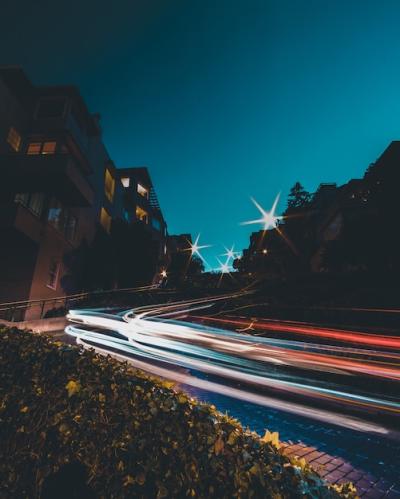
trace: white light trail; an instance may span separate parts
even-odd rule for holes
[[[173,320],[173,316],[181,317],[195,310],[204,309],[213,305],[209,298],[146,307],[116,315],[87,310],[71,310],[67,317],[73,324],[66,328],[67,333],[77,338],[78,343],[102,349],[109,349],[134,356],[130,361],[139,367],[138,358],[146,360],[147,371],[155,373],[156,368],[151,362],[157,361],[170,366],[165,377],[176,380],[176,366],[207,373],[248,385],[248,390],[232,388],[217,384],[219,393],[237,392],[238,398],[268,405],[304,415],[309,413],[318,419],[335,424],[342,418],[342,426],[384,433],[390,430],[363,420],[351,418],[333,410],[311,409],[305,404],[292,402],[290,398],[283,401],[260,392],[260,389],[288,396],[292,394],[305,401],[316,400],[340,407],[349,406],[352,410],[357,409],[361,414],[366,411],[380,411],[392,416],[400,414],[400,401],[374,394],[354,393],[354,389],[348,392],[343,385],[311,380],[309,375],[311,371],[336,374],[343,378],[362,374],[395,381],[400,381],[399,354],[375,352],[371,350],[353,349],[251,336],[191,322]],[[203,382],[195,378],[189,384],[199,386]],[[213,300],[225,300],[231,295],[224,295]],[[382,362],[384,356],[389,356],[390,362]],[[252,391],[252,387],[257,387],[257,396]]]

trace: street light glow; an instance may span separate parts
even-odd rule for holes
[[[237,258],[238,254],[234,252],[234,245],[232,245],[231,249],[229,249],[226,247],[224,247],[226,251],[227,252],[221,255],[222,256],[226,256],[228,260]]]
[[[220,266],[217,270],[221,273],[223,274],[230,273],[229,258],[223,264],[217,257],[218,263],[219,261]]]
[[[193,256],[195,253],[198,257],[199,256],[201,259],[202,257],[199,250],[202,249],[211,247],[211,245],[199,245],[200,234],[198,234],[196,238],[194,243],[188,243],[190,244],[190,248],[188,248],[189,252],[190,250]]]
[[[276,197],[270,211],[269,212],[265,211],[261,205],[253,198],[250,198],[260,212],[262,216],[262,218],[250,221],[242,222],[241,225],[258,224],[262,224],[265,231],[272,228],[273,229],[277,228],[279,220],[281,220],[285,217],[276,215],[276,210],[278,202],[280,197],[280,192]]]

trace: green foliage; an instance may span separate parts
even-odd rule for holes
[[[17,330],[2,328],[0,332],[0,455],[0,497],[38,497],[44,480],[69,462],[78,461],[88,469],[88,482],[98,498],[226,497],[317,498],[356,497],[347,487],[341,492],[325,486],[321,479],[304,464],[291,461],[278,450],[277,435],[268,433],[262,440],[254,433],[245,430],[234,420],[217,412],[214,407],[199,403],[174,389],[171,383],[150,378],[126,364],[71,346],[51,342],[48,338]]]

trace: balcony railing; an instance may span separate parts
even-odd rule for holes
[[[59,133],[63,134],[68,133],[79,147],[81,151],[85,156],[88,152],[89,142],[88,136],[82,131],[77,122],[70,112],[67,115],[53,118],[38,118],[34,121],[32,131],[33,133],[48,134],[55,134]]]

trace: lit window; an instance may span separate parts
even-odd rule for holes
[[[43,145],[41,153],[44,154],[54,154],[56,149],[56,143],[55,141],[51,141],[49,142],[44,142]]]
[[[63,232],[64,230],[64,226],[65,214],[63,208],[61,204],[57,199],[53,198],[49,210],[48,215],[48,219],[51,225],[53,225],[58,231]]]
[[[48,287],[55,290],[57,287],[57,283],[59,271],[60,264],[57,260],[53,259],[50,264],[48,275],[47,284]]]
[[[111,228],[111,217],[107,212],[103,206],[101,209],[100,217],[100,221],[104,229],[109,233]]]
[[[27,154],[30,155],[35,155],[40,154],[41,148],[41,143],[39,142],[32,142],[28,145]]]
[[[138,205],[136,208],[136,218],[141,221],[147,224],[148,222],[148,213],[140,207]]]
[[[8,136],[7,137],[7,141],[13,149],[17,152],[19,151],[21,143],[21,137],[17,131],[12,127],[9,130]]]
[[[106,167],[105,174],[105,192],[106,196],[110,202],[112,202],[114,194],[115,186],[115,181],[110,171]]]
[[[123,187],[128,188],[130,185],[130,178],[128,177],[123,177],[122,179],[121,177],[121,182],[123,186]]]
[[[138,183],[137,187],[137,191],[139,194],[147,199],[149,198],[149,191],[145,187]]]
[[[129,223],[130,219],[130,215],[128,211],[124,209],[123,212],[123,219],[127,222]]]

